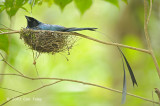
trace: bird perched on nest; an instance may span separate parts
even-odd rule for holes
[[[27,20],[27,27],[26,28],[37,30],[45,30],[58,31],[67,32],[76,31],[80,31],[85,30],[96,31],[94,30],[98,28],[77,28],[71,27],[73,28],[67,28],[59,25],[55,25],[47,24],[41,22],[32,17],[26,16],[25,16]]]

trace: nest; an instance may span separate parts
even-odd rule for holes
[[[70,32],[65,32],[53,31],[43,30],[39,30],[25,29],[25,28],[20,31],[20,38],[23,39],[26,44],[33,50],[35,50],[40,53],[51,53],[53,54],[61,52],[68,51],[72,48],[76,40],[76,36],[72,35],[70,35]]]

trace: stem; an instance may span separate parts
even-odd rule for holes
[[[152,58],[154,62],[155,66],[156,67],[159,78],[160,78],[160,71],[157,60],[153,52],[153,50],[151,46],[150,40],[147,27],[147,23],[149,22],[150,15],[148,18],[148,22],[147,19],[147,4],[146,0],[144,0],[144,12],[145,10],[144,19],[145,19],[144,22],[144,29],[145,35],[147,42],[148,48],[150,52]],[[150,13],[152,9],[151,10],[152,6],[152,2],[151,1],[150,8]],[[151,13],[148,14],[151,15]]]

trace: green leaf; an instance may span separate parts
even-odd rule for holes
[[[5,8],[5,6],[4,5],[0,5],[0,14]]]
[[[114,5],[118,7],[119,9],[119,4],[118,0],[104,0],[108,2],[109,2]]]
[[[128,4],[128,0],[121,0],[123,1],[127,4]]]
[[[5,0],[5,2],[4,3],[7,14],[11,17],[15,15],[19,9],[20,8],[26,3],[29,1],[27,0]]]
[[[92,0],[74,0],[77,7],[80,11],[83,15],[85,11],[90,8],[92,4]]]
[[[8,36],[4,35],[0,35],[0,50],[2,50],[6,52],[8,55],[8,51],[9,45]]]
[[[71,0],[54,0],[55,4],[57,4],[61,9],[62,10],[63,10],[65,6],[71,2],[73,1]]]
[[[20,8],[27,12],[29,13],[29,12],[26,8],[22,7]]]

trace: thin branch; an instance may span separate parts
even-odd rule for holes
[[[8,90],[19,93],[23,94],[24,93],[16,90],[15,90],[8,88],[0,87],[2,89]]]
[[[14,30],[10,28],[5,25],[0,23],[0,25],[3,25],[1,26],[6,27],[2,29],[8,30],[14,31]],[[10,24],[11,26],[11,23]],[[1,29],[3,28],[0,28]]]
[[[138,51],[150,54],[150,52],[148,50],[139,48],[133,47],[130,46],[117,43],[110,42],[106,42],[93,38],[79,33],[73,32],[71,32],[72,35],[72,33],[77,36],[78,36],[91,40],[102,44],[115,46],[127,48]]]
[[[144,0],[144,12],[145,10],[144,19],[144,29],[145,35],[147,42],[148,48],[149,50],[155,65],[155,67],[156,67],[159,78],[160,78],[160,71],[157,60],[153,52],[153,50],[151,46],[150,40],[147,27],[147,2],[148,1]],[[153,8],[152,7],[152,3],[151,1],[150,8]],[[149,19],[148,17],[148,21],[149,23]],[[150,15],[152,14],[150,13],[149,13]],[[150,10],[151,10],[152,9],[150,9]],[[150,16],[149,15],[149,17],[150,17]]]
[[[82,37],[96,42],[107,45],[117,46],[126,48],[138,51],[150,54],[150,51],[145,49],[138,48],[130,46],[117,43],[109,42],[105,42],[91,37],[81,34],[74,32],[62,32],[56,31],[58,33],[66,34],[67,35],[71,35],[72,34],[73,35]],[[5,34],[11,34],[16,33],[20,33],[20,31],[10,31],[12,32],[8,32],[0,33],[0,35]],[[39,32],[39,30],[34,30],[35,32]],[[55,31],[50,31],[50,32],[54,32]],[[41,29],[40,31],[42,31]]]
[[[5,33],[4,32],[0,30],[1,33]]]
[[[6,28],[0,28],[0,30],[5,30],[14,31],[12,29]]]
[[[13,31],[9,32],[6,32],[0,33],[0,35],[7,34],[9,34],[20,33],[20,31]]]
[[[6,65],[8,64],[3,63],[1,69],[0,68],[1,72],[1,73],[5,73]],[[0,83],[2,83],[4,77],[2,77],[4,76],[0,77]],[[6,54],[5,57],[7,61],[8,56]],[[3,61],[3,60],[4,59],[0,60]]]
[[[150,0],[150,6],[149,13],[147,21],[147,24],[149,24],[149,22],[152,10],[152,0]]]
[[[153,92],[152,90],[152,100],[154,101],[154,97]],[[153,104],[153,106],[155,106],[154,102]]]
[[[47,80],[56,80],[63,81],[74,82],[83,84],[88,85],[89,85],[101,88],[106,89],[110,91],[117,92],[118,93],[122,93],[122,91],[107,87],[106,87],[99,85],[91,83],[80,81],[70,79],[58,78],[32,78],[27,76],[23,76],[18,74],[0,74],[1,75],[16,76],[22,77],[27,79],[34,80],[42,80],[40,79]],[[158,104],[160,104],[160,103],[146,98],[142,97],[129,93],[126,94],[129,95],[143,100]]]
[[[22,75],[23,75],[23,74],[11,65],[8,63],[0,51],[0,54],[3,59],[2,61],[4,62],[13,69],[18,73]]]
[[[159,104],[160,102],[160,90],[157,88],[155,88],[155,92],[157,95],[159,99]]]
[[[18,73],[22,75],[23,75],[23,74],[11,65],[5,60],[3,60],[6,64],[16,71]]]
[[[61,80],[60,80],[58,81],[57,81],[53,83],[44,85],[38,88],[33,90],[26,93],[21,94],[21,95],[16,96],[12,98],[11,98],[0,105],[1,106],[5,105],[6,104],[12,100],[22,96],[24,96],[28,94],[32,93],[39,90],[48,86],[50,86],[57,83],[61,82]]]

